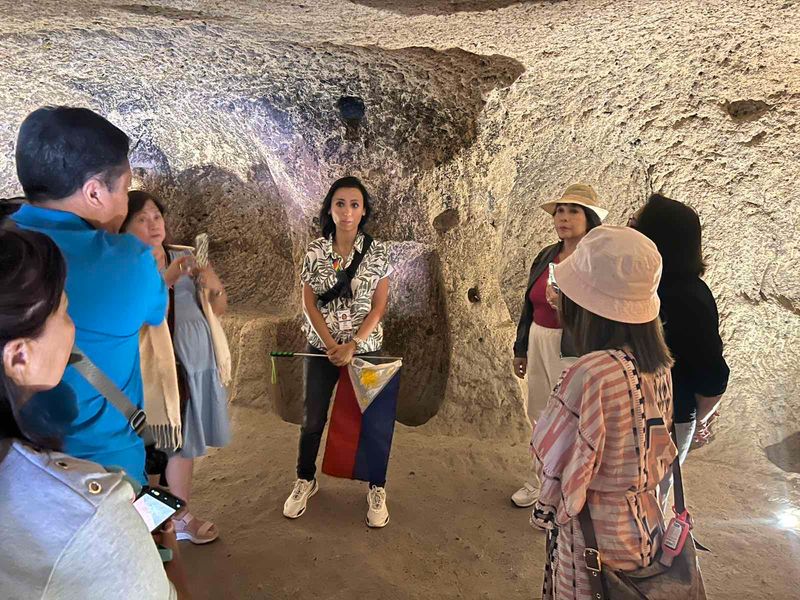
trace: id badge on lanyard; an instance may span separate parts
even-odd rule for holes
[[[335,315],[339,330],[343,332],[348,332],[352,331],[353,327],[352,315],[350,309],[343,309],[335,311]]]

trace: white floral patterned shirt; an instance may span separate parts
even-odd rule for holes
[[[371,247],[363,259],[351,283],[353,298],[335,298],[324,306],[317,304],[332,336],[339,343],[347,343],[351,340],[372,308],[372,297],[380,280],[390,275],[393,271],[389,258],[387,245],[374,239]],[[301,283],[309,285],[317,297],[326,292],[337,283],[337,270],[346,269],[353,260],[356,251],[361,252],[365,242],[364,234],[359,232],[356,237],[353,249],[345,261],[333,248],[332,237],[316,239],[309,244],[302,264]],[[365,344],[359,348],[359,352],[375,352],[381,349],[383,342],[383,328],[380,322],[367,339]],[[307,316],[302,329],[310,345],[320,350],[325,350],[325,344],[314,329]],[[352,327],[342,319],[343,314],[351,319]]]

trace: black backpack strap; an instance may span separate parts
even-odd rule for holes
[[[593,600],[606,600],[606,595],[603,584],[602,571],[602,565],[596,536],[590,514],[588,498],[578,516],[585,543],[584,558],[586,568]]]
[[[356,251],[350,265],[337,273],[337,282],[329,290],[318,296],[318,300],[323,307],[338,297],[352,298],[352,292],[351,283],[363,259],[369,251],[373,242],[373,238],[364,232],[364,241],[361,252]]]

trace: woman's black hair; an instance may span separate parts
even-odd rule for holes
[[[701,226],[698,215],[692,208],[685,204],[658,194],[652,194],[637,218],[635,228],[655,243],[663,259],[663,278],[683,278],[700,277],[705,273],[706,267],[702,253]]]
[[[331,186],[323,202],[319,215],[319,220],[323,237],[329,237],[335,233],[335,224],[330,213],[333,199],[336,191],[342,188],[356,188],[361,192],[364,204],[364,213],[358,227],[361,231],[367,222],[371,213],[371,197],[366,188],[358,178],[351,176],[346,176],[335,181]]]
[[[42,333],[48,319],[60,306],[66,278],[66,265],[59,249],[50,238],[42,234],[0,225],[0,353],[11,340],[23,338],[35,338]],[[22,432],[16,417],[16,402],[19,390],[5,373],[5,368],[0,368],[0,437],[27,438]],[[54,443],[50,443],[49,447],[55,450]]]
[[[133,190],[128,192],[128,212],[119,230],[124,232],[127,228],[134,216],[143,209],[147,201],[152,201],[158,209],[162,216],[165,214],[165,208],[162,202],[153,195],[142,190]]]
[[[580,207],[583,211],[585,215],[587,224],[587,228],[586,229],[587,233],[596,227],[600,226],[602,225],[602,221],[598,215],[592,210],[584,206],[580,205],[575,205]],[[558,206],[570,204],[573,203],[559,203],[555,206],[557,211]]]

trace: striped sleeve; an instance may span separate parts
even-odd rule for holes
[[[600,466],[605,438],[605,427],[601,400],[603,393],[602,365],[608,361],[608,355],[586,355],[569,369],[552,395],[546,408],[534,431],[533,444],[542,482],[537,510],[556,512],[556,522],[562,526],[578,514],[585,503],[588,487]]]

